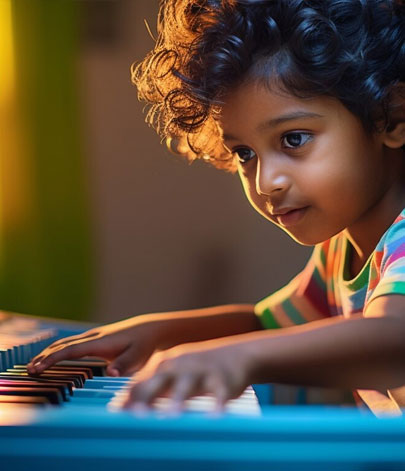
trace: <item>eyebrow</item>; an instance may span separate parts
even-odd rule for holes
[[[304,111],[297,111],[291,113],[279,116],[265,121],[259,124],[256,129],[258,131],[262,131],[268,128],[272,128],[289,121],[300,119],[323,118],[324,116],[317,113]],[[223,134],[223,140],[238,140],[237,138],[229,134]]]

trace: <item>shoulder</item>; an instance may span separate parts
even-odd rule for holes
[[[380,273],[384,273],[390,265],[401,259],[405,259],[405,211],[404,209],[387,230],[382,237],[376,247],[373,258],[373,263],[374,269],[377,269]]]
[[[377,244],[377,249],[382,246],[387,246],[388,243],[391,243],[405,237],[405,208],[397,217],[390,227],[387,230],[382,237],[378,245]]]
[[[401,295],[402,298],[405,294],[405,211],[403,211],[385,233],[379,242],[372,256],[370,268],[367,301],[369,303],[379,297],[387,295]]]

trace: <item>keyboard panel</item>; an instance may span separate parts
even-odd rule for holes
[[[202,397],[188,401],[186,412],[177,417],[165,415],[167,404],[164,399],[158,401],[156,410],[141,417],[114,408],[114,401],[128,385],[129,378],[111,378],[96,374],[86,379],[81,387],[73,386],[65,391],[65,398],[60,405],[28,403],[14,395],[8,402],[0,402],[0,468],[6,470],[38,470],[51,467],[59,471],[110,470],[116,466],[120,471],[181,470],[278,470],[405,470],[405,420],[401,418],[378,419],[369,413],[350,407],[288,406],[271,406],[259,410],[253,391],[250,387],[239,400],[231,401],[224,415],[218,417],[209,413],[213,406],[211,398]],[[84,325],[0,313],[0,381],[15,381],[15,375],[8,376],[6,371],[22,375],[25,363],[34,355],[56,339],[84,331]],[[69,372],[73,384],[72,370],[78,365],[69,363]]]

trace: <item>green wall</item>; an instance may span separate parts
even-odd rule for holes
[[[2,134],[0,142],[0,309],[39,315],[87,320],[91,309],[93,272],[90,217],[83,144],[82,126],[78,93],[79,14],[80,2],[68,0],[11,0],[12,24],[15,64],[15,90],[13,105],[9,107],[10,119],[7,135]]]

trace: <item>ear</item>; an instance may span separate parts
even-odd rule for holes
[[[399,148],[405,145],[405,83],[401,82],[394,86],[390,93],[388,110],[389,116],[389,124],[383,133],[383,141],[386,146],[394,149]]]
[[[395,149],[402,148],[400,147],[405,146],[405,122],[401,122],[396,124],[393,128],[384,132],[383,142],[387,147]]]

